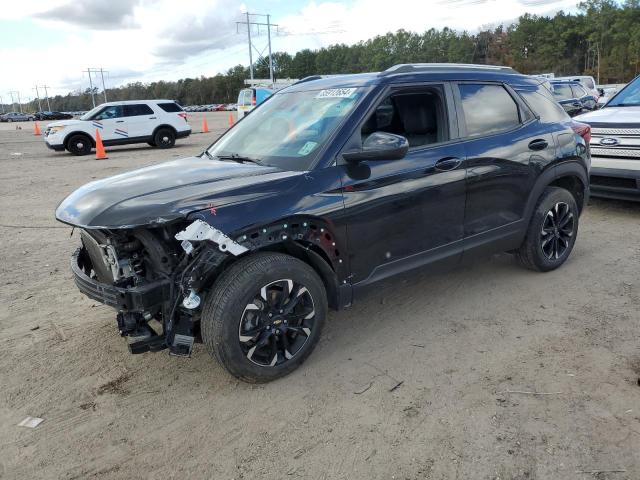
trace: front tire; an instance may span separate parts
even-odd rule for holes
[[[171,129],[167,128],[161,128],[154,134],[153,142],[157,147],[162,149],[171,148],[175,145],[176,136],[175,132]]]
[[[519,262],[524,266],[533,270],[544,272],[556,269],[566,261],[572,251],[577,237],[579,221],[579,212],[575,198],[569,191],[558,187],[547,187],[539,199],[530,221],[525,240],[516,253]]]
[[[91,153],[92,145],[92,139],[86,135],[76,134],[71,137],[67,142],[66,147],[67,150],[74,155],[78,156],[87,155]]]
[[[201,320],[201,333],[206,348],[231,374],[247,382],[256,383],[267,382],[289,374],[304,362],[318,342],[327,314],[327,296],[322,280],[310,266],[298,259],[284,254],[266,252],[250,256],[235,263],[217,279],[204,304]]]

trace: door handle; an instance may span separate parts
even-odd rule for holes
[[[439,171],[448,171],[456,169],[462,162],[462,160],[456,157],[446,157],[437,161],[435,165],[435,169]]]
[[[154,117],[149,117],[149,119],[157,119],[157,117],[153,116]]]
[[[116,123],[122,123],[125,121],[123,120],[117,120]]]
[[[542,150],[548,147],[548,143],[546,140],[542,139],[535,139],[528,144],[528,148],[531,150],[537,151],[538,150]]]

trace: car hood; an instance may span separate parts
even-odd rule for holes
[[[48,127],[61,126],[68,126],[82,124],[86,123],[86,121],[84,121],[76,119],[70,119],[66,120],[62,120],[53,122],[47,124]]]
[[[61,222],[84,228],[116,229],[143,226],[157,226],[185,218],[190,213],[208,208],[216,208],[234,203],[276,196],[291,186],[291,181],[304,172],[283,171],[273,167],[227,161],[212,160],[205,157],[190,157],[150,166],[86,184],[64,199],[56,209],[56,218]]]
[[[626,107],[615,107],[607,107],[574,117],[575,120],[593,125],[602,126],[631,127],[636,126],[640,126],[640,106]]]

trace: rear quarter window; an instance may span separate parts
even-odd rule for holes
[[[181,106],[174,102],[169,102],[167,103],[158,103],[158,106],[164,111],[168,113],[182,112],[183,110]]]
[[[570,118],[563,108],[558,104],[550,93],[542,86],[538,86],[536,90],[518,90],[518,93],[540,119],[544,123],[566,122]]]
[[[458,84],[468,137],[469,136],[485,135],[514,128],[520,124],[520,118],[518,106],[507,90],[502,85],[484,84]]]
[[[133,116],[137,116],[150,115],[154,113],[152,109],[146,104],[125,104],[124,107],[124,116],[128,117]]]

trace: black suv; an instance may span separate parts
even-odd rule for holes
[[[368,284],[422,265],[453,265],[478,254],[510,250],[527,267],[541,272],[558,268],[568,257],[577,238],[579,214],[588,199],[589,150],[579,130],[539,80],[503,67],[464,65],[417,64],[395,66],[383,72],[329,77],[309,77],[275,94],[217,140],[201,156],[166,162],[88,184],[68,196],[57,208],[56,219],[79,228],[82,245],[72,256],[72,268],[77,286],[86,296],[116,308],[119,329],[133,353],[168,348],[173,355],[190,355],[195,340],[202,340],[211,354],[235,376],[251,382],[269,381],[292,371],[304,361],[318,341],[329,308],[347,308]]]

